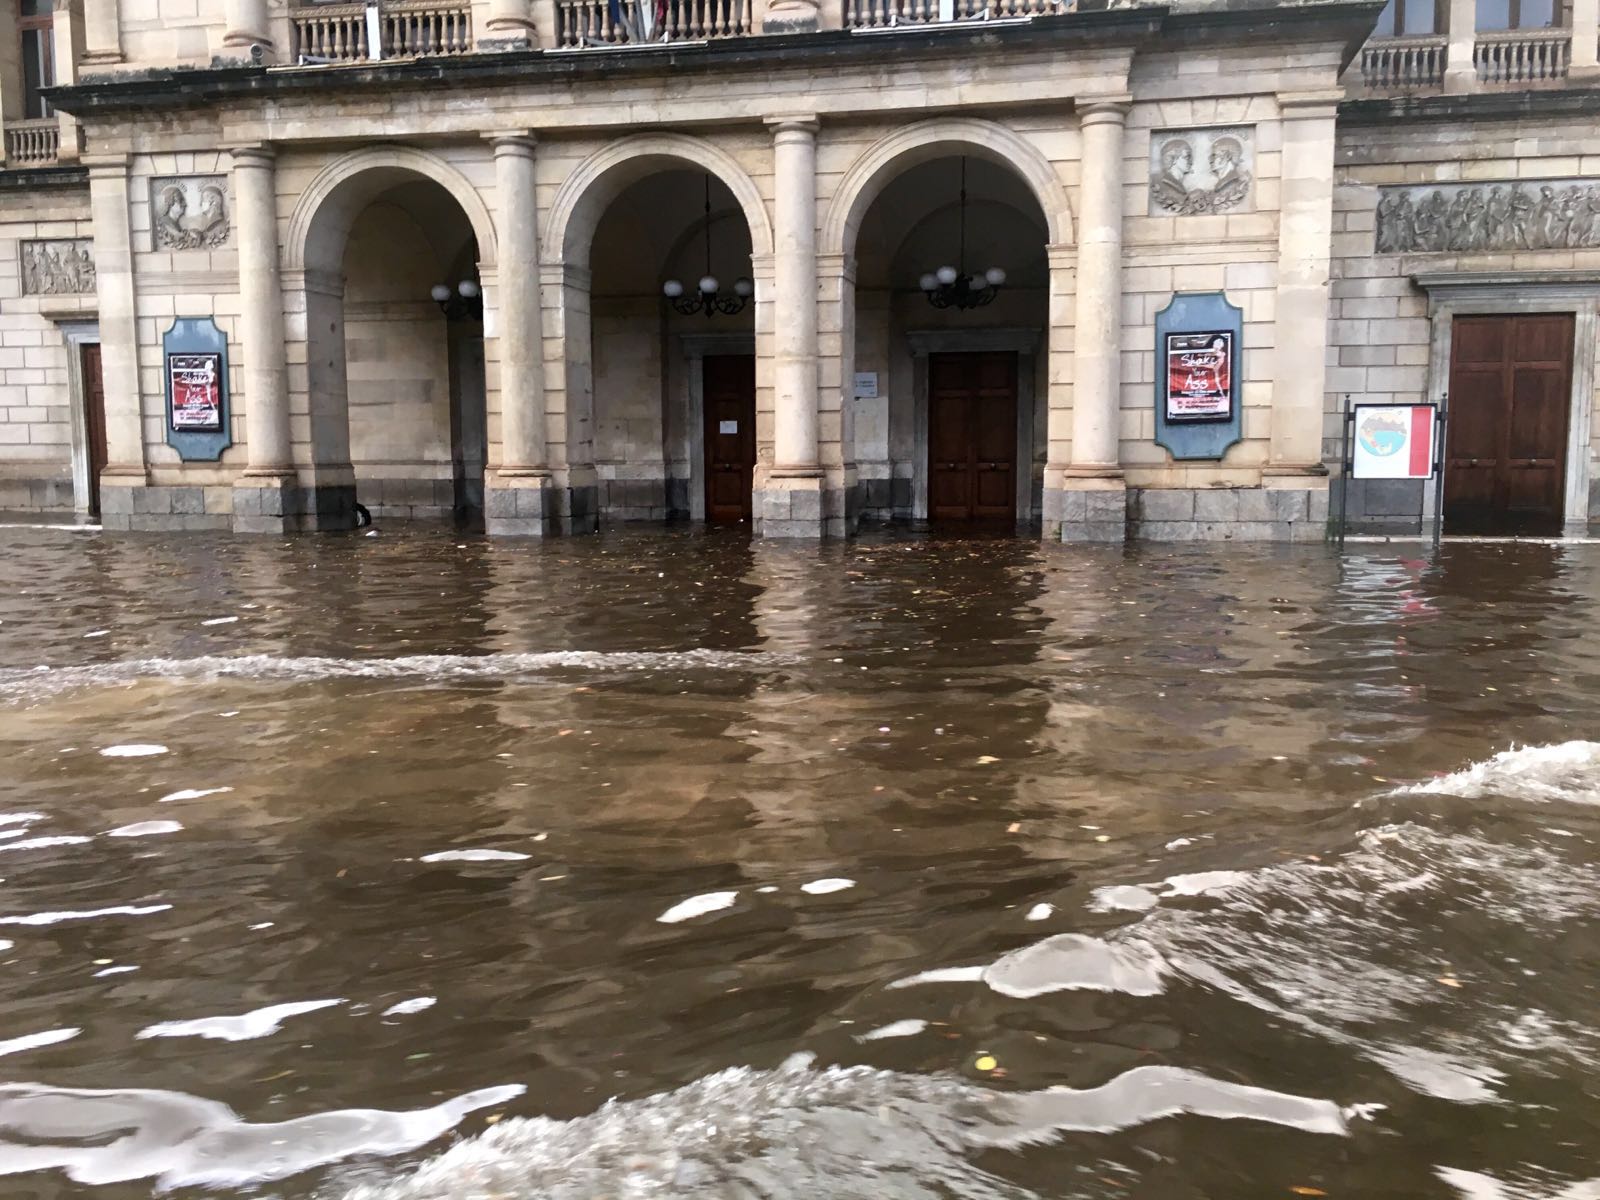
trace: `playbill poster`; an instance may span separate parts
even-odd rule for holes
[[[1201,421],[1226,421],[1232,418],[1232,386],[1235,348],[1233,331],[1166,333],[1165,338],[1165,415],[1168,422]]]
[[[167,357],[171,403],[171,426],[176,431],[214,432],[222,430],[221,355],[216,353],[171,353]]]

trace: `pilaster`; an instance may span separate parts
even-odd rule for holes
[[[1448,0],[1447,21],[1447,50],[1443,86],[1446,93],[1462,93],[1476,90],[1478,83],[1474,54],[1476,35],[1476,0]]]
[[[147,483],[138,356],[138,340],[129,219],[127,159],[120,154],[87,158],[96,268],[108,458],[100,481],[105,527],[128,529],[133,508],[131,489],[142,488]]]

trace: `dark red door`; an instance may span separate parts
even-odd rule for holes
[[[706,520],[714,524],[734,524],[751,520],[753,475],[756,458],[755,417],[755,360],[753,355],[717,355],[703,359],[703,387],[705,430]]]
[[[1006,353],[932,354],[929,365],[929,517],[936,522],[1014,522],[1016,486],[1016,355]]]
[[[100,513],[100,476],[108,461],[103,379],[101,359],[101,346],[97,343],[84,343],[81,347],[81,372],[85,411],[85,428],[88,456],[89,513],[96,516]]]
[[[1555,535],[1561,532],[1564,512],[1565,468],[1574,345],[1574,318],[1570,313],[1518,316],[1460,316],[1453,321],[1444,499],[1444,528],[1451,533],[1513,535]]]

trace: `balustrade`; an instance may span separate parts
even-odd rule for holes
[[[1447,38],[1443,35],[1428,35],[1388,38],[1374,38],[1363,47],[1361,58],[1361,77],[1366,87],[1376,89],[1405,90],[1428,88],[1442,83],[1447,56]]]
[[[8,122],[5,127],[5,164],[12,168],[36,167],[53,165],[59,160],[60,124],[56,117],[42,119]]]
[[[700,40],[746,36],[752,33],[750,0],[557,0],[559,46],[571,48],[594,45]]]
[[[378,55],[370,47],[368,4],[334,4],[290,9],[295,60],[340,62],[395,57],[467,54],[473,46],[469,3],[434,0],[397,0],[375,6],[379,36]]]
[[[905,25],[924,25],[955,21],[1027,17],[1068,11],[1070,0],[844,0],[844,23],[847,28],[862,29],[890,28]]]
[[[1474,48],[1474,59],[1479,80],[1486,83],[1528,83],[1565,78],[1568,73],[1571,55],[1571,30],[1563,28],[1514,30],[1491,33],[1479,33]]]

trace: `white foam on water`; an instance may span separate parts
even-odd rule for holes
[[[184,826],[176,820],[154,820],[139,822],[116,828],[107,832],[106,837],[130,838],[150,836],[178,832],[183,830]]]
[[[255,1040],[278,1032],[283,1021],[291,1017],[343,1004],[343,998],[295,1002],[270,1006],[235,1016],[202,1018],[184,1021],[162,1022],[142,1029],[135,1035],[137,1039],[191,1037],[231,1041]]]
[[[923,1076],[856,1066],[813,1069],[809,1055],[797,1055],[776,1071],[733,1068],[703,1078],[674,1091],[633,1101],[611,1101],[592,1114],[570,1120],[509,1118],[396,1178],[360,1181],[344,1193],[344,1200],[438,1200],[493,1196],[500,1200],[590,1200],[594,1197],[711,1195],[882,1196],[889,1180],[898,1196],[959,1196],[967,1200],[1015,1200],[1024,1193],[971,1161],[986,1150],[1046,1143],[1069,1133],[1109,1133],[1183,1115],[1221,1120],[1248,1120],[1335,1137],[1349,1133],[1341,1108],[1330,1101],[1226,1082],[1175,1067],[1142,1065],[1093,1088],[1006,1093],[984,1089],[949,1076]]]
[[[1600,742],[1575,740],[1546,746],[1515,747],[1466,768],[1432,780],[1395,789],[1394,795],[1443,794],[1469,799],[1500,795],[1526,801],[1559,802],[1600,805]]]
[[[234,788],[227,786],[198,789],[184,789],[161,796],[157,802],[164,803],[197,799],[212,795],[232,792]]]
[[[0,814],[0,826],[22,823],[30,823],[48,819],[45,815],[37,812],[21,812],[17,813]]]
[[[101,756],[110,757],[146,757],[164,754],[168,752],[168,748],[164,745],[154,744],[123,744],[104,748],[99,751]]]
[[[1041,921],[1049,918],[1055,911],[1054,905],[1047,902],[1040,902],[1031,907],[1025,915],[1025,919],[1029,921]]]
[[[209,682],[224,679],[277,682],[297,682],[347,678],[445,681],[524,678],[557,671],[642,672],[673,671],[759,671],[803,661],[796,656],[764,651],[742,652],[702,649],[679,651],[595,651],[579,650],[473,655],[413,655],[388,658],[285,657],[267,655],[199,656],[192,658],[149,658],[102,664],[0,670],[0,695],[27,700],[77,688],[121,685],[146,680]]]
[[[1442,1166],[1434,1170],[1438,1178],[1456,1189],[1463,1200],[1600,1200],[1600,1178],[1577,1181],[1550,1180],[1507,1183],[1484,1173]]]
[[[417,997],[396,1003],[383,1011],[380,1015],[386,1016],[409,1015],[423,1011],[434,1006],[437,1000],[433,997]]]
[[[263,1125],[246,1122],[225,1105],[183,1093],[140,1089],[111,1090],[58,1088],[35,1084],[0,1084],[0,1177],[56,1169],[76,1183],[93,1186],[153,1179],[156,1192],[183,1187],[239,1188],[283,1178],[359,1155],[394,1155],[412,1151],[444,1135],[474,1111],[507,1102],[525,1092],[521,1084],[479,1089],[427,1109],[399,1112],[370,1109],[336,1110]]]
[[[122,915],[135,916],[147,915],[171,910],[172,905],[164,903],[144,906],[117,906],[94,910],[48,912],[19,916],[0,917],[0,925],[47,926],[70,921],[97,919],[101,917]]]
[[[135,965],[124,965],[108,967],[93,973],[93,977],[98,978],[136,972],[141,968]]]
[[[13,941],[5,939],[0,939],[0,951],[4,951],[12,949],[15,944]]]
[[[714,912],[730,908],[737,901],[738,891],[720,891],[691,897],[674,905],[655,919],[660,923],[678,923]]]
[[[939,968],[921,972],[899,980],[892,981],[886,985],[890,990],[926,984],[941,983],[958,983],[981,982],[985,971],[983,966]]]
[[[421,857],[419,861],[426,863],[455,862],[524,861],[531,858],[529,854],[485,848],[466,849],[436,852]]]
[[[800,890],[810,895],[824,895],[851,888],[857,885],[854,880],[843,878],[825,878],[808,882],[801,885]]]
[[[216,626],[233,623],[237,622],[240,618],[236,616],[227,616],[203,620],[199,623],[203,626]]]
[[[56,835],[31,838],[20,841],[9,841],[0,846],[0,852],[37,849],[68,845],[82,844],[92,841],[92,837],[80,835]]]
[[[24,836],[30,831],[25,827],[17,827],[19,828],[0,829],[0,840],[7,840]]]
[[[1126,911],[1140,912],[1154,908],[1164,898],[1220,895],[1228,889],[1251,883],[1251,873],[1231,870],[1210,871],[1170,876],[1158,884],[1144,885],[1112,885],[1095,888],[1089,907],[1096,912]]]
[[[1146,888],[1134,885],[1111,885],[1096,888],[1092,894],[1089,908],[1099,912],[1122,911],[1141,912],[1156,907],[1159,903],[1159,897]]]
[[[75,1038],[82,1032],[79,1028],[63,1028],[14,1038],[7,1040],[0,1040],[0,1057],[18,1053],[35,1048],[56,1044]]]
[[[906,1019],[897,1021],[856,1036],[855,1040],[861,1042],[914,1036],[923,1032],[928,1026],[928,1022],[920,1019]]]
[[[991,990],[1015,998],[1029,998],[1063,990],[1088,990],[1121,993],[1136,996],[1154,996],[1164,992],[1164,978],[1171,968],[1152,947],[1132,939],[1115,944],[1082,934],[1063,933],[1006,954],[983,970],[982,980]]]

